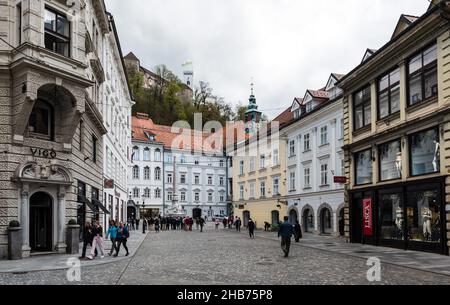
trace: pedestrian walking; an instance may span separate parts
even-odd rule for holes
[[[160,222],[158,218],[156,218],[154,222],[155,230],[156,233],[159,233],[160,231]]]
[[[192,229],[194,222],[193,218],[188,218],[189,222],[189,231],[192,231]]]
[[[280,225],[278,233],[278,237],[282,236],[281,237],[281,247],[285,255],[284,257],[287,258],[289,255],[290,248],[292,235],[294,234],[293,226],[288,222],[289,217],[285,216],[284,218],[284,222]]]
[[[140,220],[141,219],[136,219],[136,230],[139,230]]]
[[[239,217],[238,217],[236,221],[235,222],[235,226],[237,231],[240,232],[241,232],[241,229],[242,223]]]
[[[116,243],[118,227],[117,228],[116,223],[114,220],[110,220],[109,225],[108,232],[107,230],[106,240],[110,237],[112,245],[111,246],[110,252],[108,254],[110,257],[113,253],[115,249],[116,251]]]
[[[294,226],[294,232],[295,242],[298,243],[302,237],[302,232],[300,224],[298,220],[297,220],[295,225]]]
[[[222,222],[223,224],[223,228],[226,229],[228,221],[226,217],[225,216]]]
[[[199,218],[200,232],[203,232],[203,229],[205,224],[205,220],[201,217]]]
[[[121,222],[120,221],[117,233],[117,239],[118,243],[117,245],[116,254],[113,256],[116,257],[118,256],[120,251],[121,245],[123,245],[126,251],[126,255],[124,256],[129,256],[129,250],[127,246],[127,241],[129,237],[129,231],[128,227],[124,226],[125,225]]]
[[[103,233],[103,230],[98,221],[96,221],[94,226],[92,230],[93,238],[92,244],[91,251],[89,256],[86,257],[92,261],[95,257],[95,251],[98,247],[98,251],[100,254],[100,256],[103,260],[105,253],[104,246],[104,242],[102,237]]]
[[[200,222],[199,217],[197,217],[195,222],[196,224],[196,230],[199,230],[200,224]]]
[[[249,219],[248,226],[249,234],[250,238],[254,238],[254,231],[256,226],[255,221],[254,223],[252,219]]]
[[[131,220],[131,226],[132,224],[131,229],[134,230],[135,230],[135,220],[133,217]]]
[[[92,226],[90,222],[86,222],[84,228],[82,235],[83,243],[82,254],[80,258],[81,259],[85,259],[86,257],[86,253],[87,247],[89,244],[91,248],[92,246],[93,237],[92,230]]]
[[[215,229],[218,230],[219,228],[220,222],[218,218],[216,218],[215,221]]]
[[[231,229],[232,229],[233,222],[233,218],[231,215],[228,219],[228,228]]]

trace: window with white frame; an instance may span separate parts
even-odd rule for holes
[[[220,195],[219,201],[220,200],[221,203],[225,202],[225,196],[222,192]]]
[[[135,161],[139,161],[139,147],[135,146],[134,148],[133,146],[132,160]]]
[[[266,164],[265,163],[266,159],[265,155],[261,155],[260,158],[260,169],[264,169],[266,168]]]
[[[196,202],[200,202],[200,193],[199,192],[195,192],[194,195],[194,201]]]
[[[265,181],[261,181],[260,184],[260,197],[266,197],[266,183]]]
[[[279,164],[279,149],[274,149],[273,152],[273,166],[278,166]]]
[[[161,190],[159,189],[155,189],[155,198],[160,199],[161,197]]]
[[[255,183],[250,183],[250,198],[255,198]]]
[[[295,140],[291,140],[289,143],[289,156],[291,157],[295,156],[296,152],[296,144]]]
[[[139,178],[139,165],[138,167],[137,165],[133,167],[133,175],[132,175],[134,180],[138,180]]]
[[[156,149],[154,152],[154,159],[156,162],[160,162],[161,160],[161,151],[160,149]]]
[[[173,192],[168,192],[167,195],[167,201],[172,201],[173,199]]]
[[[224,167],[224,160],[220,160],[219,162],[219,166],[222,167]]]
[[[208,176],[208,180],[206,181],[208,181],[208,185],[213,185],[213,177],[212,176]]]
[[[293,172],[290,172],[290,190],[293,191],[296,189],[296,178],[295,171],[291,171]]]
[[[144,179],[146,180],[150,180],[150,169],[149,167],[145,167],[144,170]]]
[[[155,167],[155,181],[160,181],[161,179],[161,170],[158,166],[156,169]]]
[[[311,182],[310,175],[311,173],[310,168],[305,168],[304,171],[304,187],[306,188],[310,188],[311,186]]]
[[[244,161],[242,160],[240,161],[239,174],[242,175],[244,174]]]
[[[146,161],[150,161],[150,150],[149,148],[145,148],[143,154],[143,160]]]
[[[222,175],[219,179],[219,186],[225,186],[225,179]]]
[[[194,178],[194,184],[199,185],[200,183],[200,176],[199,175],[195,175]]]
[[[305,134],[304,137],[304,151],[306,152],[310,151],[310,134],[308,133],[309,134]]]
[[[239,188],[240,200],[243,200],[244,198],[244,185],[240,185]]]
[[[186,184],[186,174],[181,174],[180,177],[180,183],[182,184]]]
[[[139,188],[134,188],[133,191],[133,197],[135,198],[139,198],[140,196],[140,192]]]
[[[213,193],[212,192],[208,192],[208,202],[213,202]]]
[[[168,175],[167,173],[167,183],[171,184],[172,182],[173,184],[173,174],[169,173]]]
[[[320,145],[324,145],[328,144],[328,128],[327,126],[323,126],[322,128],[321,126],[320,133]]]
[[[328,164],[321,164],[321,185],[323,186],[328,185]]]
[[[146,198],[150,198],[151,196],[151,190],[148,188],[147,187],[144,191],[144,197]]]
[[[250,163],[249,161],[250,165],[249,165],[250,167],[250,172],[254,172],[255,170],[255,157],[250,157]]]
[[[184,191],[180,193],[180,198],[181,202],[186,202],[186,191],[185,193]]]
[[[273,178],[273,196],[277,196],[280,195],[279,188],[279,183],[280,179],[277,177],[275,178]]]

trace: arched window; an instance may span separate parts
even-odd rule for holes
[[[145,148],[143,154],[143,160],[146,161],[150,161],[150,150],[149,148]]]
[[[139,168],[137,165],[133,167],[133,179],[137,180],[138,178],[139,180]]]
[[[135,161],[139,161],[139,147],[135,146],[134,148],[133,146],[132,160]]]
[[[31,114],[29,118],[28,127],[29,136],[35,138],[52,141],[54,137],[54,110],[52,106],[48,103],[42,100],[38,99],[35,104]]]
[[[158,166],[156,169],[155,167],[155,179],[156,181],[160,181],[161,179],[161,170]]]
[[[161,160],[161,151],[160,149],[156,149],[154,153],[155,160],[156,162],[160,162]]]
[[[144,179],[146,180],[150,180],[150,169],[149,167],[145,167],[144,170]]]

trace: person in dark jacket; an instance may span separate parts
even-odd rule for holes
[[[298,243],[302,237],[302,232],[300,224],[298,220],[297,220],[295,225],[294,226],[294,230],[295,242]]]
[[[250,219],[248,223],[248,227],[249,233],[250,238],[254,238],[254,231],[256,226],[252,219]]]
[[[238,217],[235,222],[235,226],[237,231],[240,232],[241,230],[242,223],[240,218]]]
[[[116,254],[114,254],[114,257],[117,257],[119,254],[122,243],[126,251],[126,256],[129,256],[129,251],[127,245],[127,241],[129,237],[129,230],[127,226],[123,226],[125,225],[121,222],[120,221],[117,233],[117,243]]]
[[[91,248],[92,247],[93,235],[92,226],[90,222],[86,222],[85,225],[82,236],[83,241],[82,256],[79,258],[81,259],[85,259],[86,257],[86,253],[87,247],[89,244]],[[95,254],[97,255],[97,250],[94,251],[96,252]]]
[[[139,230],[140,220],[141,219],[136,219],[136,230]]]
[[[205,220],[201,217],[199,219],[199,223],[200,229],[201,231],[199,232],[203,232],[203,229],[205,224]]]
[[[158,218],[156,218],[154,222],[155,230],[156,233],[159,233],[160,231],[160,222]]]
[[[284,257],[287,258],[289,255],[290,248],[292,235],[294,234],[293,226],[288,222],[289,217],[285,216],[284,218],[284,222],[280,225],[278,233],[278,237],[282,236],[281,237],[281,247],[285,255]]]

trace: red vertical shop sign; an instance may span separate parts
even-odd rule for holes
[[[363,202],[363,222],[364,228],[363,230],[364,236],[368,237],[372,237],[373,235],[373,214],[372,203],[372,199],[364,199]]]

